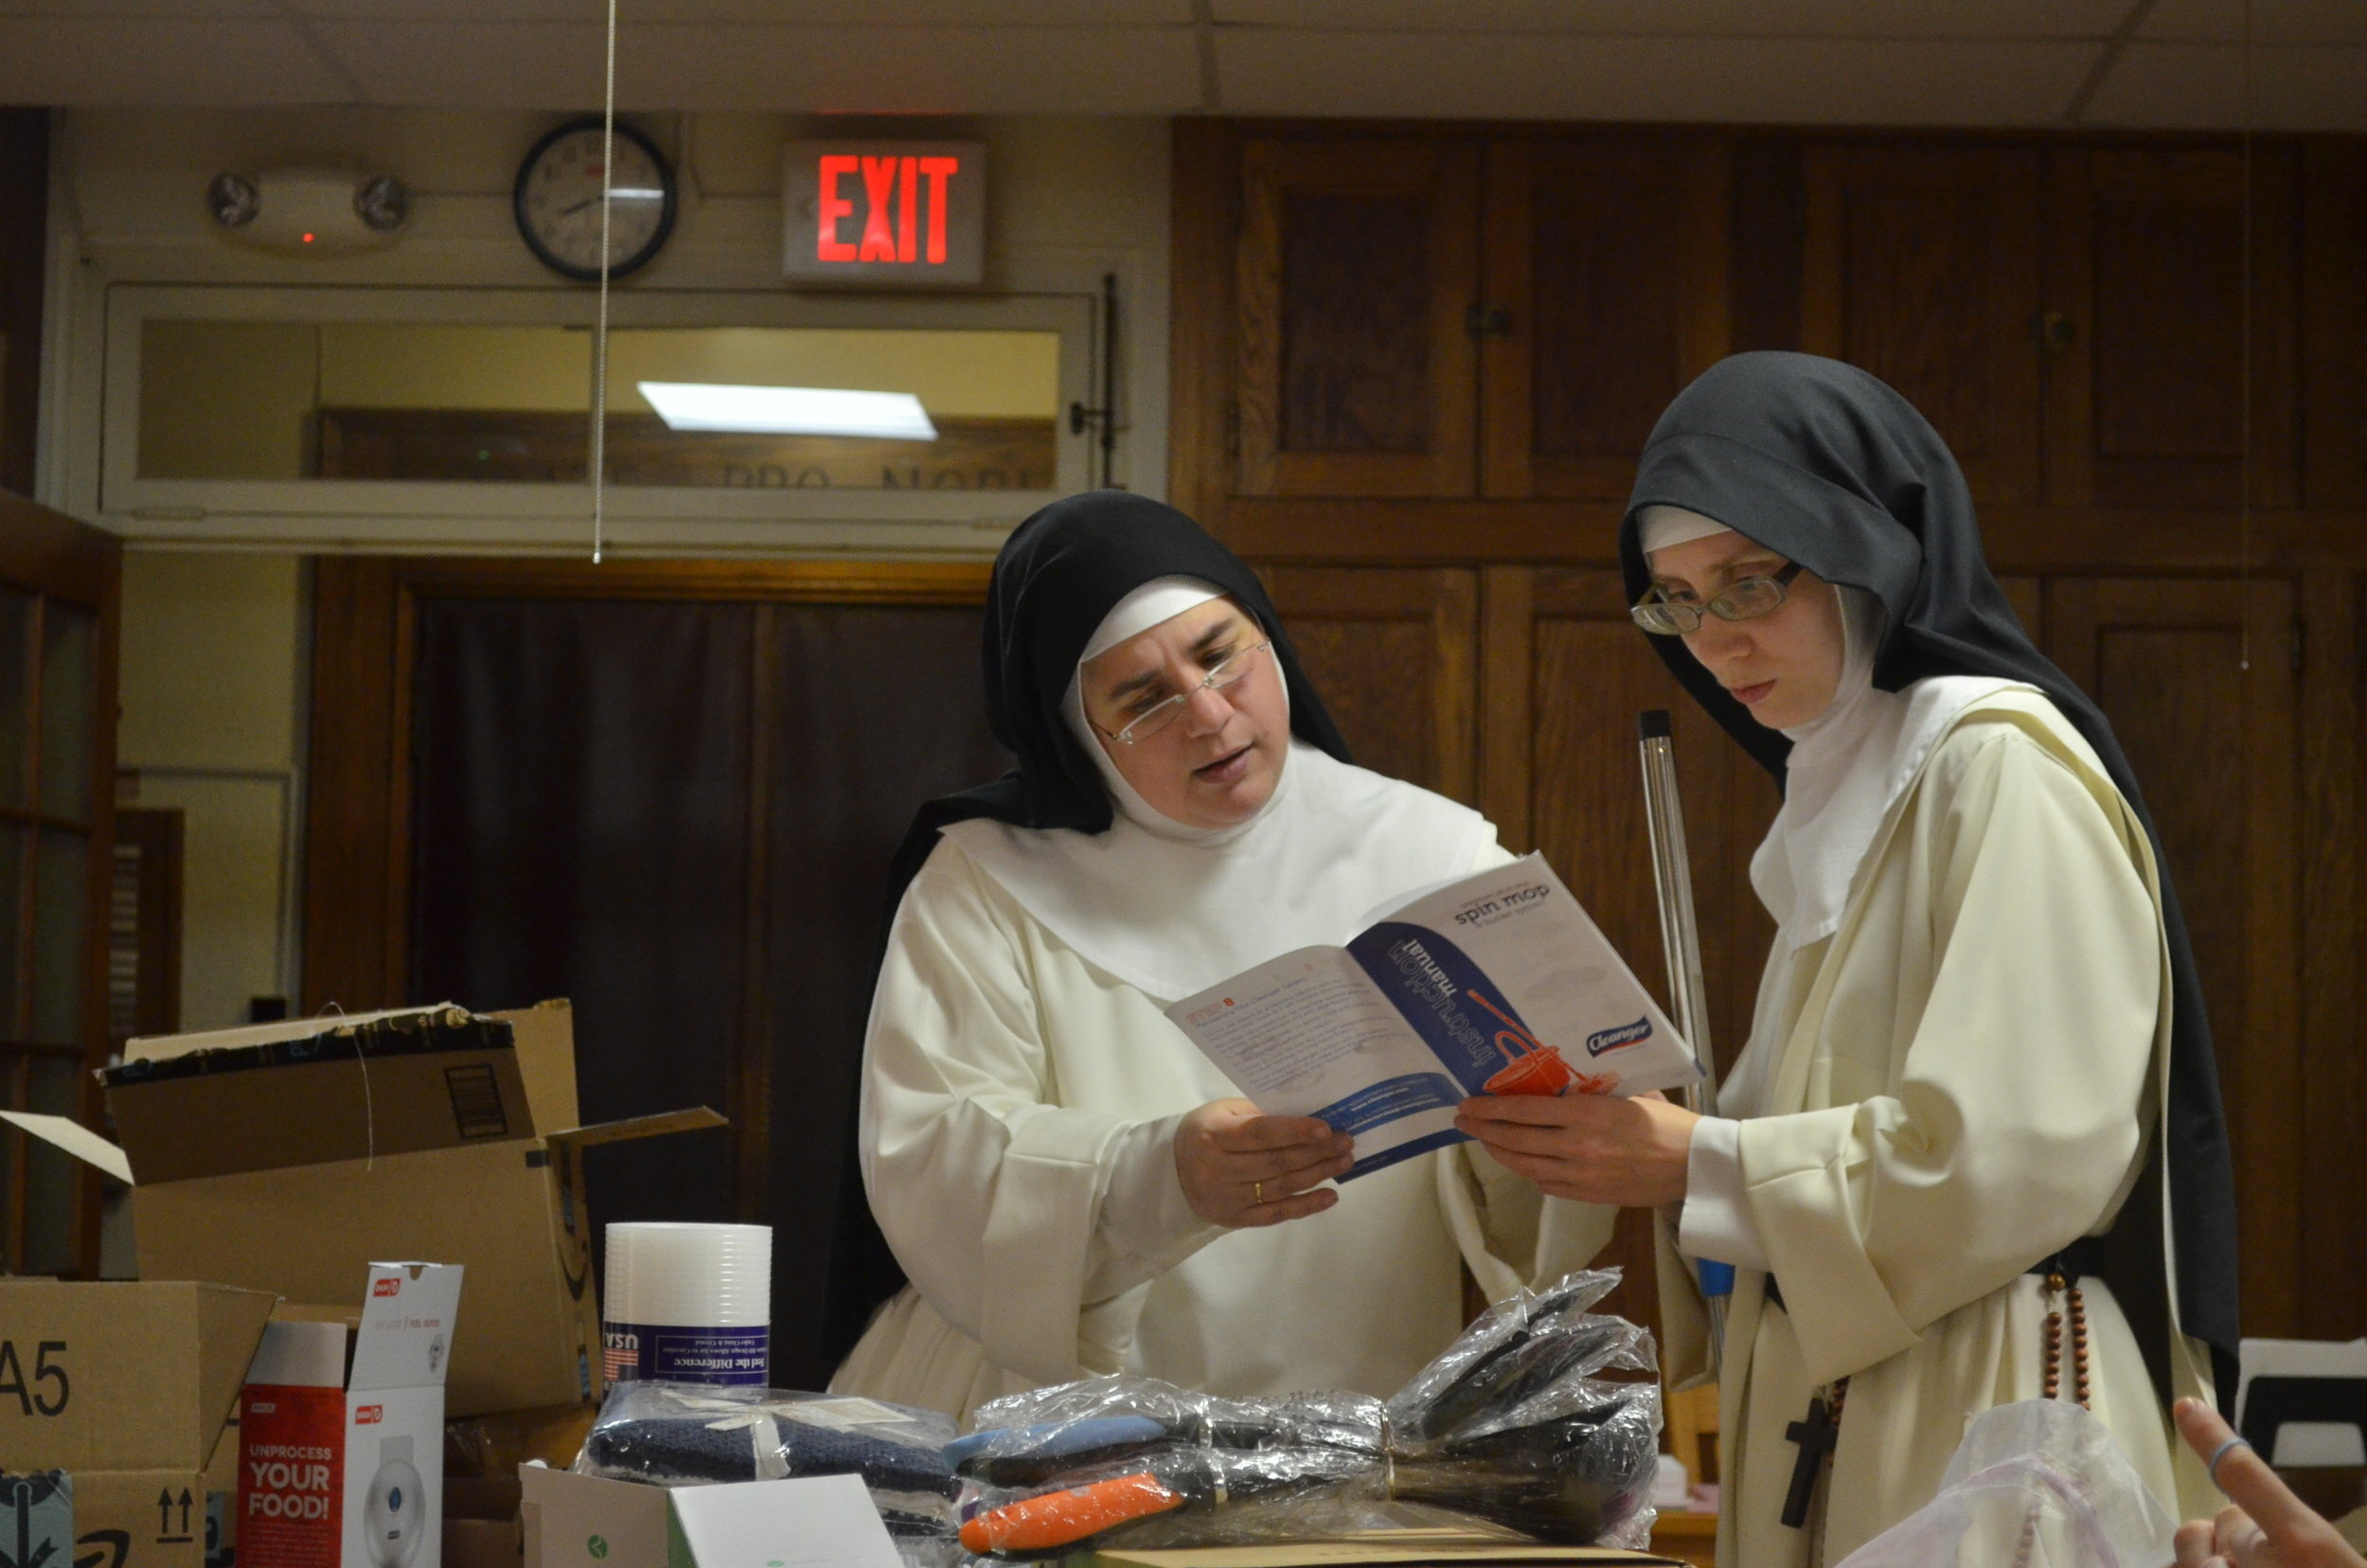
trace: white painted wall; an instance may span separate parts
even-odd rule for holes
[[[137,550],[126,553],[123,582],[118,744],[122,804],[184,811],[182,1028],[207,1029],[245,1023],[251,997],[294,994],[297,975],[294,847],[303,796],[303,715],[306,704],[306,565],[296,556],[250,553]]]

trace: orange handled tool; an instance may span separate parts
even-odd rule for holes
[[[1166,1485],[1148,1470],[1071,1489],[1023,1499],[981,1514],[964,1523],[959,1533],[962,1545],[971,1553],[1038,1551],[1071,1544],[1121,1523],[1172,1510],[1186,1503],[1186,1496]]]

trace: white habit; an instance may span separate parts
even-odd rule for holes
[[[1160,1009],[1201,987],[1287,947],[1252,954],[1209,953],[1127,979],[1079,949],[1105,947],[1112,965],[1151,970],[1160,954],[1094,931],[1088,907],[1058,907],[1029,851],[1053,836],[982,819],[951,827],[904,896],[892,929],[867,1040],[860,1137],[872,1208],[913,1282],[881,1310],[832,1386],[966,1416],[990,1397],[1093,1374],[1130,1371],[1233,1396],[1334,1387],[1385,1396],[1452,1340],[1462,1326],[1461,1262],[1492,1298],[1585,1265],[1608,1237],[1613,1213],[1547,1199],[1465,1144],[1348,1182],[1326,1213],[1270,1227],[1227,1231],[1203,1224],[1186,1206],[1171,1157],[1175,1121],[1199,1105],[1238,1094]],[[1453,856],[1448,876],[1508,860],[1475,812],[1296,745],[1284,774],[1295,808],[1379,835],[1422,832]],[[1326,905],[1360,915],[1401,893],[1370,853],[1336,857]],[[1166,858],[1183,879],[1195,853],[1224,853],[1230,865],[1256,863],[1257,843],[1124,846],[1112,850]],[[1343,941],[1356,932],[1352,917],[1339,929],[1306,929],[1296,942]],[[1068,834],[1053,849],[1092,853],[1105,835]],[[1179,885],[1180,909],[1201,901]]]
[[[2034,1259],[2109,1225],[2128,1198],[2165,1096],[2171,984],[2153,856],[2142,827],[2084,739],[2041,694],[1994,682],[1929,728],[1826,905],[1791,887],[1746,1055],[1734,1078],[1742,1117],[1698,1140],[1682,1236],[1687,1249],[1741,1264],[1724,1344],[1719,1421],[1726,1437],[1718,1559],[1725,1568],[1794,1568],[1839,1559],[1930,1500],[1970,1417],[1996,1404],[2039,1397],[2047,1290],[2024,1270]],[[2127,1322],[2101,1279],[2085,1280],[2093,1405],[2145,1481],[2179,1518],[2204,1511],[2201,1470],[2174,1444]],[[1778,1522],[1799,1451],[1786,1430],[1842,1377],[1849,1380],[1837,1449],[1806,1529]],[[1661,1252],[1666,1372],[1673,1385],[1707,1370],[1700,1298],[1665,1222]],[[2182,1338],[2174,1393],[2208,1397],[2207,1356]],[[1766,1300],[1768,1271],[1779,1280],[1786,1307]]]

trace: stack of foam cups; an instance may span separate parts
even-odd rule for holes
[[[650,1379],[716,1384],[764,1385],[768,1377],[771,1227],[756,1225],[672,1222],[618,1222],[606,1226],[604,1332],[606,1377],[612,1381]]]

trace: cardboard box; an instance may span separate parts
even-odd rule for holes
[[[845,1475],[673,1488],[611,1480],[527,1465],[521,1470],[524,1568],[901,1568],[901,1559],[860,1476]]]
[[[360,1309],[346,1322],[312,1313],[277,1317],[268,1325],[242,1388],[237,1514],[240,1562],[253,1568],[440,1568],[444,1380],[455,1333],[464,1270],[423,1262],[372,1264]]]
[[[209,1498],[209,1463],[224,1481],[237,1444],[222,1442],[223,1429],[275,1304],[270,1294],[215,1285],[185,1283],[69,1283],[0,1278],[0,1472],[64,1471],[69,1494],[36,1501],[20,1487],[9,1521],[11,1558],[19,1511],[30,1530],[41,1518],[72,1534],[47,1559],[31,1551],[22,1560],[116,1568],[203,1568],[229,1511],[229,1498]]]
[[[601,1390],[600,1325],[592,1278],[594,1231],[582,1197],[582,1149],[596,1144],[724,1125],[722,1117],[703,1108],[581,1128],[577,1121],[571,1008],[558,1002],[479,1018],[448,1006],[131,1042],[125,1065],[102,1075],[121,1148],[65,1118],[0,1111],[6,1119],[132,1185],[137,1264],[144,1280],[218,1280],[305,1302],[338,1301],[376,1257],[435,1257],[469,1270],[470,1320],[454,1346],[446,1397],[454,1416],[589,1400]]]

